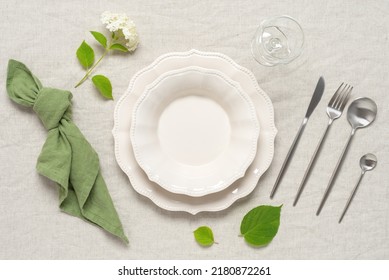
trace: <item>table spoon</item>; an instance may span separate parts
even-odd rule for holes
[[[352,128],[350,135],[346,144],[344,148],[333,172],[325,192],[318,209],[315,215],[319,215],[325,203],[332,188],[333,183],[350,143],[357,129],[366,127],[374,121],[377,113],[377,106],[375,102],[369,98],[364,97],[355,99],[349,106],[347,113],[347,118]]]
[[[359,179],[352,192],[348,200],[340,218],[338,222],[341,223],[348,209],[351,202],[355,195],[361,181],[366,171],[368,171],[372,170],[376,167],[377,163],[377,159],[375,155],[369,153],[361,157],[360,162],[361,173]]]

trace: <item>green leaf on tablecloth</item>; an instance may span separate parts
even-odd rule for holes
[[[210,246],[214,244],[214,238],[212,230],[208,227],[206,226],[202,226],[198,228],[193,232],[194,234],[195,239],[200,245],[205,246]]]
[[[95,31],[90,31],[90,32],[97,41],[105,48],[107,47],[107,38],[102,33]]]
[[[93,65],[95,56],[94,57],[94,52],[92,48],[84,41],[82,43],[77,50],[76,54],[79,61],[82,66],[87,69]]]
[[[248,212],[244,217],[241,223],[240,230],[242,235],[247,243],[251,245],[258,246],[264,246],[270,243],[273,239],[277,233],[280,223],[280,219],[281,209],[282,205],[277,207],[265,205],[263,205],[255,208]]]
[[[111,45],[109,49],[112,50],[118,50],[124,52],[128,52],[128,49],[124,46],[121,44],[118,43]]]
[[[96,75],[92,77],[92,81],[93,83],[99,91],[102,96],[108,99],[113,99],[112,92],[112,86],[110,80],[106,77],[102,75]]]

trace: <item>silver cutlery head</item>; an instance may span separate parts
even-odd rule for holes
[[[354,100],[350,105],[348,109],[347,116],[349,122],[353,129],[354,130],[358,128],[362,128],[367,126],[372,123],[375,119],[377,112],[377,106],[375,102],[369,98],[364,97],[360,98]]]
[[[327,108],[327,114],[331,119],[335,119],[340,117],[348,101],[350,95],[353,89],[354,88],[350,85],[342,83],[336,91],[329,102]]]
[[[361,157],[360,162],[360,166],[363,173],[364,173],[367,171],[373,170],[376,167],[377,163],[377,158],[374,154],[368,153]]]
[[[322,77],[320,77],[318,81],[312,97],[305,116],[307,118],[309,118],[312,113],[320,101],[322,96],[324,92],[325,85],[324,78]]]

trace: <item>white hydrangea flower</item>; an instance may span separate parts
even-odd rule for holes
[[[135,23],[124,13],[113,13],[109,11],[105,11],[107,12],[102,13],[101,18],[102,23],[106,25],[106,28],[111,32],[116,32],[118,31],[122,33],[126,42],[126,46],[129,51],[134,51],[137,47],[139,43],[139,37],[137,33]]]
[[[122,29],[123,34],[126,40],[126,45],[129,51],[134,51],[137,47],[139,43],[139,37],[136,30],[135,25]]]

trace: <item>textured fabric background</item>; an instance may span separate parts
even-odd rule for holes
[[[198,0],[142,1],[0,1],[0,29],[2,33],[0,44],[0,78],[2,87],[0,97],[0,259],[389,259],[389,148],[388,144],[389,70],[389,32],[389,1],[287,1],[249,0],[235,1],[204,1]],[[260,85],[273,101],[278,132],[276,139],[274,161],[252,194],[226,210],[216,213],[202,213],[195,216],[162,210],[133,190],[127,178],[116,163],[113,150],[113,111],[116,103],[127,87],[132,75],[162,54],[173,51],[185,51],[193,48],[204,51],[222,52],[243,66],[253,71]],[[100,156],[102,171],[130,242],[128,247],[99,228],[60,212],[57,203],[57,186],[36,173],[35,164],[47,133],[40,121],[32,111],[16,105],[7,97],[5,86],[7,61],[10,57],[22,61],[39,77],[44,85],[64,89],[70,89],[73,93],[74,120]],[[379,110],[377,119],[372,126],[357,132],[333,191],[320,217],[314,215],[337,159],[351,130],[345,116],[335,122],[330,132],[318,162],[297,207],[292,207],[293,199],[307,164],[327,122],[325,108],[331,96],[342,81],[354,84],[353,98],[367,95],[377,102]],[[111,55],[96,71],[110,77],[114,88],[115,102],[102,100],[89,81],[77,89],[72,88],[84,73],[75,56],[76,49],[84,39],[97,47],[88,30],[105,31],[99,19],[104,10],[127,13],[136,23],[142,43],[133,55]],[[251,56],[249,45],[257,26],[263,19],[282,14],[287,14],[298,19],[305,31],[306,43],[303,55],[290,65],[269,68],[257,64]],[[238,236],[240,221],[246,212],[260,204],[284,205],[279,233],[270,245],[264,248],[251,248]],[[311,118],[288,170],[273,202],[268,197],[285,156],[305,112],[319,75],[325,76],[326,90],[321,102]],[[375,153],[379,161],[377,168],[366,175],[343,223],[339,226],[337,221],[350,192],[360,173],[359,158],[367,152]],[[209,248],[202,248],[194,242],[192,231],[201,225],[210,225],[219,244]]]

